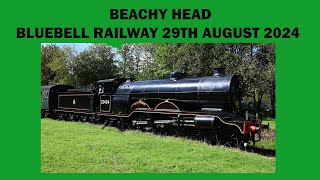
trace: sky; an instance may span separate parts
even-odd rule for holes
[[[40,45],[55,44],[60,47],[69,46],[75,47],[75,48],[78,53],[81,52],[87,48],[91,43],[43,43]]]
[[[55,44],[60,47],[70,46],[75,48],[76,52],[76,54],[78,54],[83,51],[87,48],[92,44],[94,43],[41,43],[41,45],[44,45]],[[115,54],[115,59],[120,60],[122,59],[120,54],[118,53]]]

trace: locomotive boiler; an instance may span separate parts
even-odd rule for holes
[[[203,111],[226,112],[239,113],[241,98],[241,84],[240,77],[236,75],[226,75],[224,69],[225,68],[215,68],[214,72],[212,76],[197,78],[185,78],[186,73],[178,72],[173,72],[170,77],[170,79],[141,81],[133,81],[129,79],[121,84],[119,86],[115,91],[112,100],[113,104],[112,108],[114,113],[123,113],[132,110],[132,104],[138,101],[144,101],[143,106],[150,108],[150,107],[158,109],[167,109],[189,111]]]

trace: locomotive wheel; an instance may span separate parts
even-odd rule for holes
[[[234,127],[225,126],[221,126],[214,135],[211,139],[214,141],[213,144],[232,147],[237,147],[243,144],[243,135]]]
[[[58,120],[64,120],[64,114],[63,113],[59,113],[58,118]]]
[[[132,127],[140,129],[143,131],[146,130],[152,130],[154,127],[154,120],[151,114],[139,113],[137,113],[133,121],[129,121],[131,122]],[[136,124],[133,124],[133,122],[134,120]]]
[[[120,128],[125,129],[130,129],[132,126],[132,120],[131,122],[130,118],[120,118],[121,124],[122,127]]]

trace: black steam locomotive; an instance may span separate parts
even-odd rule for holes
[[[161,131],[167,131],[202,136],[214,139],[223,139],[229,141],[234,139],[238,142],[242,142],[246,145],[250,140],[255,142],[255,134],[259,133],[260,122],[257,120],[248,120],[248,117],[243,118],[240,106],[242,85],[240,76],[234,75],[226,75],[223,68],[215,68],[214,72],[212,76],[197,78],[185,78],[185,73],[179,72],[173,72],[169,79],[159,80],[135,81],[131,78],[117,78],[97,81],[93,89],[75,89],[71,86],[63,85],[41,86],[41,116],[67,120],[78,120],[103,123],[117,126],[123,128],[137,128],[146,130]]]

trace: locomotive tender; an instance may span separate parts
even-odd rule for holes
[[[245,146],[250,140],[255,143],[255,134],[259,134],[260,124],[259,120],[247,120],[239,115],[244,112],[240,112],[241,93],[242,85],[240,76],[236,75],[226,75],[223,68],[215,68],[214,72],[212,76],[197,78],[185,78],[185,73],[179,72],[175,72],[171,73],[170,79],[158,80],[135,81],[131,78],[119,78],[96,81],[95,88],[88,90],[79,90],[67,85],[45,86],[41,86],[41,116],[69,120],[80,120],[105,123],[115,125],[124,128],[134,128],[171,131],[195,135],[196,134],[210,138],[219,138],[231,140],[236,139],[237,143],[242,142]]]

